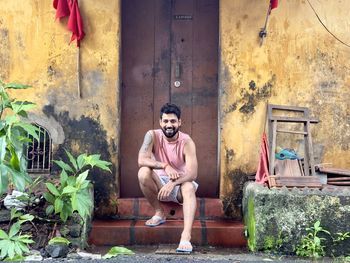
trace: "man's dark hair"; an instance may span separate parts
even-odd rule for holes
[[[171,103],[167,103],[163,105],[160,111],[160,119],[162,119],[162,117],[163,113],[168,114],[175,114],[179,120],[181,116],[181,109],[176,105]]]

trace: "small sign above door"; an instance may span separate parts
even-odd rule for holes
[[[192,20],[192,15],[174,15],[174,20]]]

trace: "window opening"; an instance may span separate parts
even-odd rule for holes
[[[51,169],[52,147],[52,142],[51,137],[48,131],[43,127],[37,124],[32,124],[38,128],[38,140],[29,134],[27,135],[30,141],[27,148],[27,169],[28,173],[45,174],[49,174]]]

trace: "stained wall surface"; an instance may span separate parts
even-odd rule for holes
[[[325,30],[316,17],[306,0],[288,0],[280,1],[278,8],[272,10],[268,23],[267,36],[262,46],[260,46],[258,34],[264,24],[269,1],[239,1],[221,0],[220,5],[220,39],[221,61],[220,65],[221,143],[221,194],[228,203],[231,199],[236,203],[228,213],[239,215],[240,205],[241,186],[246,176],[255,172],[259,157],[259,145],[265,125],[267,103],[309,107],[312,116],[321,121],[312,127],[312,136],[315,149],[316,163],[331,163],[333,167],[350,168],[350,64],[350,48],[340,43]],[[331,32],[350,45],[350,20],[346,14],[350,4],[347,0],[333,1],[322,0],[316,1],[309,1]],[[291,141],[288,136],[281,136],[277,142],[279,146],[298,150],[303,153],[299,137]]]
[[[268,22],[267,37],[260,46],[258,34],[264,23],[269,1],[220,0],[220,63],[219,68],[220,160],[221,182],[220,195],[225,202],[226,214],[239,219],[241,211],[242,186],[248,175],[254,174],[258,163],[260,138],[265,126],[267,103],[309,107],[313,116],[321,121],[312,127],[312,135],[315,147],[315,154],[319,163],[331,163],[335,167],[350,169],[350,109],[349,105],[350,93],[350,48],[340,43],[326,31],[317,19],[306,0],[281,0],[278,7],[272,11]],[[55,157],[63,158],[64,147],[77,154],[82,152],[97,153],[113,163],[112,174],[92,171],[92,179],[95,183],[96,213],[102,215],[115,213],[115,200],[118,195],[120,108],[119,94],[120,90],[120,0],[79,1],[85,27],[86,36],[79,51],[74,42],[69,45],[71,33],[66,29],[67,19],[56,20],[52,2],[39,0],[27,1],[14,0],[10,1],[0,0],[0,78],[6,82],[19,82],[33,85],[32,89],[15,93],[16,98],[34,101],[38,105],[30,118],[48,128],[55,143]],[[350,20],[347,15],[349,4],[347,0],[331,1],[323,0],[311,1],[316,11],[332,33],[349,44],[350,40]],[[302,150],[300,137],[292,140],[282,136],[278,141],[278,146]],[[80,98],[77,84],[78,70],[80,75]],[[76,62],[80,51],[80,65]]]
[[[119,64],[120,32],[120,10],[119,1],[95,1],[89,0],[79,1],[86,36],[81,43],[80,51],[76,46],[76,42],[70,43],[71,33],[67,29],[67,17],[60,20],[55,20],[55,10],[52,5],[52,1],[35,0],[31,1],[6,1],[0,0],[0,16],[0,78],[6,82],[19,82],[32,85],[32,89],[16,92],[12,94],[19,99],[24,99],[37,103],[37,109],[30,115],[31,119],[48,128],[53,138],[54,147],[54,159],[64,158],[64,147],[76,154],[86,152],[90,154],[100,153],[102,158],[113,162],[112,173],[103,173],[93,170],[91,178],[95,184],[95,197],[97,201],[96,205],[102,204],[100,213],[115,213],[115,198],[118,193],[118,186],[117,173],[118,169],[119,117]],[[78,88],[78,70],[80,75],[80,80],[81,99]],[[80,52],[80,64],[78,69],[78,52]]]

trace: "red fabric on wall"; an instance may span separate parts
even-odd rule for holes
[[[60,19],[64,17],[69,16],[70,12],[69,4],[68,4],[67,0],[54,0],[53,2],[53,6],[56,10],[56,18]]]
[[[269,164],[268,145],[266,134],[265,131],[262,136],[262,138],[260,148],[260,158],[258,168],[256,173],[255,180],[256,182],[262,184],[267,183],[268,179],[267,177],[269,174],[269,170],[268,166]]]
[[[71,41],[77,40],[77,47],[80,47],[80,41],[84,38],[85,34],[83,30],[83,21],[81,17],[77,0],[70,0],[70,14],[67,26],[70,31],[72,32]]]
[[[275,8],[277,8],[278,4],[278,0],[270,0],[271,10]]]

